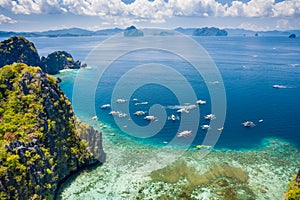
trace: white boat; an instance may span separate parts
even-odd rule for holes
[[[251,121],[246,121],[241,124],[245,127],[250,127],[251,128],[257,126]]]
[[[177,121],[175,120],[180,120],[179,116],[175,116],[173,113],[172,115],[168,117],[168,120]]]
[[[176,119],[175,115],[173,114],[172,113],[171,118],[174,122]]]
[[[221,82],[217,81],[211,81],[207,83],[211,84],[219,84]]]
[[[144,115],[147,113],[144,111],[137,111],[133,114],[139,116]]]
[[[188,110],[184,108],[177,110],[177,113],[189,113],[189,110]]]
[[[121,104],[126,103],[127,100],[123,99],[117,99],[116,102],[117,103]]]
[[[203,125],[201,126],[203,130],[205,130],[210,128],[210,125]]]
[[[149,116],[144,117],[145,120],[152,121],[156,120],[157,118],[151,115],[147,115]]]
[[[91,119],[95,121],[99,120],[98,119],[97,116],[93,116]]]
[[[278,89],[287,88],[287,86],[281,85],[274,85],[271,87]]]
[[[121,113],[118,111],[113,111],[109,112],[109,114],[115,116],[115,115],[119,115]]]
[[[187,130],[177,133],[177,137],[190,137],[192,132],[191,130]]]
[[[196,103],[200,105],[202,105],[206,104],[206,101],[204,100],[197,100]]]
[[[144,101],[146,102],[135,103],[136,107],[138,105],[147,105],[149,102]]]
[[[105,104],[101,106],[101,109],[108,109],[112,106],[109,104]]]
[[[118,116],[120,118],[124,118],[128,116],[126,113],[119,113]]]
[[[257,122],[261,123],[265,120],[261,119]]]
[[[209,114],[203,117],[207,120],[212,120],[216,118],[214,114]]]
[[[197,106],[193,104],[192,104],[188,106],[187,107],[188,110],[195,109],[197,108]]]
[[[224,128],[225,127],[221,127],[216,130],[221,131],[224,129]]]
[[[132,101],[137,102],[139,100],[137,98],[133,98]]]

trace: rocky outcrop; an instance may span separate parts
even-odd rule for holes
[[[5,65],[11,64],[15,62],[24,63],[33,66],[39,66],[40,64],[40,58],[36,49],[33,43],[29,42],[28,40],[23,37],[12,37],[8,39],[1,42],[0,43],[0,67],[2,67]]]
[[[140,30],[139,30],[134,26],[129,26],[131,27],[127,27],[124,32],[124,36],[127,37],[139,37],[144,36],[144,33]]]
[[[105,157],[102,148],[102,142],[101,133],[95,130],[91,127],[78,121],[73,112],[70,101],[65,96],[56,82],[56,79],[46,74],[38,67],[29,67],[24,64],[14,64],[0,69],[0,169],[0,195],[1,199],[53,199],[58,183],[74,172],[83,167],[101,162],[104,162]]]
[[[289,38],[296,38],[296,34],[291,34],[290,33]]]
[[[81,62],[79,61],[74,61],[74,60],[71,54],[70,54],[65,51],[56,51],[46,56],[48,57],[42,57],[41,60],[41,66],[44,72],[51,74],[56,74],[60,71],[58,70],[69,69],[79,69],[81,66]]]
[[[5,40],[0,43],[0,68],[7,65],[14,63],[24,63],[31,66],[37,66],[41,67],[44,72],[51,74],[58,74],[59,70],[68,69],[78,69],[81,67],[86,67],[86,63],[82,65],[80,61],[75,61],[70,53],[63,51],[56,51],[50,54],[46,57],[43,57],[40,59],[39,55],[33,43],[29,42],[28,40],[23,37],[12,37],[6,40]]]
[[[193,31],[193,36],[227,36],[228,34],[226,30],[219,29],[214,27],[210,27],[212,28],[204,27],[206,28],[201,28],[195,29],[194,33]]]

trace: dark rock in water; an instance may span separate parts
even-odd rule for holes
[[[0,43],[0,67],[11,64],[15,62],[20,63],[24,63],[28,65],[35,66],[40,66],[40,58],[36,49],[33,43],[29,42],[28,40],[23,37],[12,37],[8,39],[1,42]]]
[[[81,65],[80,61],[74,61],[73,57],[68,53],[64,51],[55,51],[47,56],[46,58],[44,57],[43,56],[41,61],[42,63],[42,68],[44,72],[51,74],[56,74],[60,71],[58,70],[69,69],[79,69]]]
[[[61,83],[62,81],[62,79],[58,77],[56,78],[57,82],[57,83]]]
[[[86,62],[85,64],[84,62],[81,66],[81,68],[86,68],[87,66]]]
[[[214,27],[210,27],[212,28],[204,27],[206,28],[201,28],[195,29],[194,33],[193,31],[193,36],[227,36],[228,34],[226,30],[219,29]]]
[[[296,38],[296,34],[291,34],[290,36],[289,34],[289,38]]]
[[[255,37],[258,37],[260,35],[257,33],[255,33]]]
[[[54,199],[55,192],[57,188],[58,183],[76,171],[83,167],[105,161],[105,156],[102,147],[102,134],[91,127],[77,120],[72,109],[70,102],[60,89],[55,78],[45,73],[39,67],[28,67],[27,65],[18,63],[6,66],[0,69],[0,136],[1,134],[0,143],[1,154],[0,161],[0,193],[1,199]]]
[[[127,37],[139,37],[144,36],[144,33],[140,30],[139,30],[134,26],[129,26],[131,27],[127,27],[124,32],[124,36]]]

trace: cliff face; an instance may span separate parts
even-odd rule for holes
[[[29,67],[24,64],[14,64],[0,69],[0,199],[53,199],[58,182],[75,171],[82,167],[103,161],[102,159],[104,155],[101,144],[101,134],[89,126],[76,120],[69,101],[56,83],[56,79],[42,72],[41,68],[35,67]]]
[[[69,69],[78,69],[81,67],[81,63],[78,61],[74,61],[72,55],[64,51],[55,51],[47,56],[46,58],[44,57],[43,56],[41,61],[42,61],[41,65],[44,72],[51,74],[56,74],[60,71],[58,70]]]
[[[40,64],[40,58],[35,47],[33,43],[29,42],[28,40],[23,37],[12,37],[8,39],[1,42],[0,43],[0,67],[5,66],[3,65],[11,64],[15,62],[23,63],[34,66],[39,66]]]
[[[85,68],[86,64],[81,65],[81,61],[75,61],[70,53],[63,51],[56,51],[50,54],[46,57],[43,57],[40,59],[39,55],[33,43],[29,42],[26,38],[18,36],[20,37],[12,37],[6,40],[5,40],[0,43],[0,67],[14,63],[14,62],[19,63],[24,63],[28,65],[35,66],[40,66],[44,72],[51,74],[58,74],[59,70],[68,69],[77,69],[84,66]]]

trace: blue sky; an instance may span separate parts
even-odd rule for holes
[[[95,30],[118,27],[123,28],[133,24],[139,27],[157,27],[164,28],[213,26],[221,28],[241,28],[253,30],[283,30],[300,29],[300,0],[238,0],[234,1],[220,0],[0,0],[0,30],[25,31],[42,31],[52,29],[58,29],[76,27],[92,30]]]

